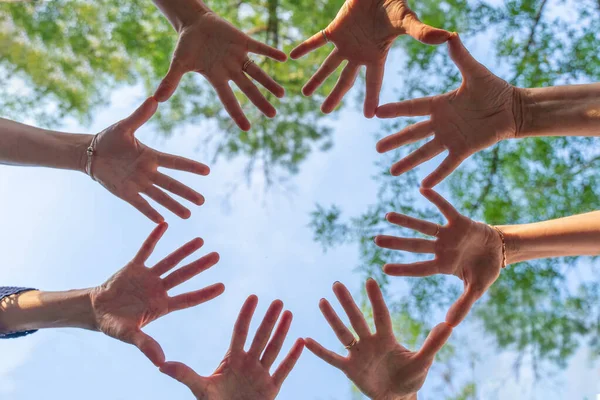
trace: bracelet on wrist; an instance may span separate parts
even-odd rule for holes
[[[505,238],[504,233],[497,227],[492,225],[488,225],[492,228],[499,234],[502,244],[502,269],[506,268],[507,264],[506,239],[505,241]]]

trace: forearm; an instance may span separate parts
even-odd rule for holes
[[[38,166],[83,171],[86,157],[86,149],[92,140],[92,135],[84,135],[70,134],[46,130],[0,118],[0,164]]]
[[[89,294],[89,289],[60,292],[29,291],[4,298],[0,303],[0,333],[8,333],[50,328],[68,327],[97,330]]]
[[[520,107],[521,125],[516,137],[547,136],[600,136],[600,83],[593,84],[561,86],[531,89],[519,89],[521,102]]]
[[[202,0],[152,0],[165,16],[177,32],[180,32],[183,27],[193,22],[198,16],[210,11],[209,7],[205,5]]]
[[[600,211],[558,219],[536,223],[517,225],[498,226],[505,235],[507,255],[507,264],[542,258],[587,255],[591,256],[600,255]]]

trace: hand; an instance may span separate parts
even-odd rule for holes
[[[201,377],[186,365],[174,362],[167,362],[161,367],[161,371],[189,387],[196,397],[203,400],[269,400],[274,399],[280,390],[282,384],[295,365],[301,354],[305,343],[300,338],[296,341],[286,357],[272,375],[269,371],[280,351],[289,329],[292,319],[292,313],[285,310],[270,341],[271,334],[283,308],[283,303],[277,299],[271,304],[264,318],[248,351],[244,351],[244,345],[246,341],[250,323],[258,301],[257,296],[250,296],[243,305],[235,325],[230,347],[225,357],[213,374],[208,377]]]
[[[394,40],[400,35],[407,34],[426,44],[439,44],[448,40],[451,36],[449,32],[431,27],[420,22],[417,16],[407,5],[405,0],[346,0],[336,17],[323,31],[317,33],[291,51],[290,58],[297,59],[331,41],[336,47],[317,71],[306,84],[303,89],[303,95],[310,96],[333,73],[344,60],[348,61],[334,89],[324,102],[321,109],[325,113],[330,113],[339,103],[353,85],[361,66],[366,65],[366,96],[364,106],[364,115],[368,118],[373,118],[378,105],[387,54]]]
[[[417,123],[383,139],[377,143],[377,151],[383,153],[434,135],[434,139],[428,142],[412,153],[392,166],[390,174],[398,176],[433,158],[448,149],[448,155],[438,168],[423,180],[422,187],[432,188],[443,180],[469,156],[502,140],[515,137],[521,124],[517,105],[520,103],[518,90],[493,74],[469,54],[457,34],[448,41],[450,55],[462,74],[463,80],[461,87],[446,94],[384,105],[378,108],[376,115],[380,118],[390,118],[402,116],[431,116],[430,120]]]
[[[200,290],[171,297],[166,292],[217,264],[220,256],[216,253],[211,253],[171,273],[164,278],[160,278],[203,245],[202,239],[197,238],[189,242],[168,256],[151,268],[146,268],[144,264],[152,253],[156,245],[167,229],[167,224],[163,223],[157,226],[145,242],[134,259],[102,285],[92,290],[90,296],[97,329],[109,336],[136,346],[158,367],[165,362],[164,352],[155,340],[141,331],[144,326],[157,319],[172,312],[196,306],[212,299],[223,293],[225,286],[221,283],[212,285]]]
[[[276,110],[262,94],[248,76],[254,79],[280,99],[286,91],[255,63],[251,63],[244,73],[243,68],[250,52],[266,56],[281,62],[287,59],[285,53],[251,38],[211,11],[204,13],[181,29],[179,38],[168,73],[157,89],[155,96],[159,102],[164,102],[172,96],[184,74],[193,71],[202,74],[214,88],[225,108],[240,129],[248,131],[251,126],[228,83],[233,80],[236,84],[263,114],[270,118],[276,116]]]
[[[355,336],[343,323],[327,300],[321,299],[319,306],[326,319],[338,338],[345,347],[351,345],[348,356],[344,357],[326,349],[314,340],[306,338],[306,347],[321,359],[344,372],[353,383],[366,395],[372,399],[413,399],[417,392],[422,386],[436,354],[443,346],[451,334],[452,328],[443,322],[432,330],[419,352],[411,352],[396,341],[389,312],[377,283],[373,279],[369,279],[366,285],[367,293],[372,305],[376,333],[372,334],[363,315],[346,287],[337,281],[334,285],[333,291],[347,314],[353,327],[359,338],[357,342]]]
[[[385,217],[391,223],[414,230],[430,236],[437,236],[436,240],[402,238],[380,235],[375,238],[375,243],[382,248],[420,253],[436,254],[433,260],[408,264],[386,264],[383,271],[389,275],[398,276],[425,277],[437,274],[452,274],[463,280],[465,289],[463,294],[451,308],[446,316],[446,322],[452,326],[457,326],[466,316],[474,304],[498,278],[503,265],[502,241],[497,231],[488,225],[474,221],[460,214],[439,194],[429,189],[421,189],[421,193],[438,208],[447,219],[449,224],[443,226],[395,213],[390,213]]]
[[[200,175],[208,175],[210,171],[208,166],[182,157],[162,153],[150,148],[138,141],[135,137],[135,131],[151,118],[157,110],[158,103],[153,98],[149,98],[132,114],[127,118],[109,127],[98,134],[96,149],[92,163],[92,174],[94,178],[113,194],[129,203],[157,224],[165,220],[139,193],[143,193],[182,218],[189,218],[191,214],[189,210],[160,189],[160,187],[186,199],[197,205],[203,205],[204,197],[195,191],[176,180],[158,171],[159,167],[167,168],[189,172]]]

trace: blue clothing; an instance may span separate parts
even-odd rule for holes
[[[37,289],[18,287],[0,287],[0,302],[6,297],[28,291],[35,290]],[[5,339],[16,338],[28,335],[37,331],[35,330],[30,331],[7,333],[0,333],[0,339]]]

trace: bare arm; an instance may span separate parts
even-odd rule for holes
[[[64,133],[42,129],[0,118],[0,164],[36,166],[84,171],[86,153],[85,152],[92,139],[92,135],[81,135]]]
[[[589,256],[600,255],[600,211],[577,215],[564,218],[530,224],[499,226],[506,238],[508,264],[541,258],[588,255]]]
[[[521,89],[522,126],[516,137],[545,136],[600,136],[600,83],[593,84],[560,86],[530,89]]]
[[[28,291],[4,298],[0,303],[0,333],[9,333],[51,328],[72,327],[93,330],[97,330],[94,320],[90,298],[90,289],[59,292]]]

